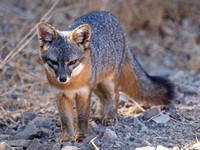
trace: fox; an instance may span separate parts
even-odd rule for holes
[[[117,19],[111,13],[100,11],[92,12],[77,19],[64,30],[59,30],[47,23],[41,22],[37,23],[37,32],[39,43],[39,56],[44,66],[49,84],[59,90],[60,93],[55,96],[60,118],[62,134],[61,142],[70,141],[80,142],[87,136],[88,130],[89,118],[100,121],[105,125],[109,125],[109,123],[117,120],[117,112],[119,100],[119,92],[131,99],[139,103],[148,103],[154,105],[167,105],[173,100],[175,95],[174,84],[168,79],[158,76],[151,76],[142,68],[135,56],[133,50],[130,49],[128,45],[128,41]],[[93,114],[90,117],[90,108],[92,92],[96,95],[98,99],[96,103],[96,108]],[[75,101],[76,107],[76,131],[74,134],[73,115],[73,101]]]

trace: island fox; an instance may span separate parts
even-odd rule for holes
[[[47,23],[39,22],[37,26],[37,30],[40,47],[39,48],[39,55],[44,65],[49,83],[61,91],[61,93],[56,96],[56,101],[59,111],[62,133],[62,137],[61,141],[70,140],[74,140],[73,111],[72,100],[76,100],[76,134],[75,138],[76,142],[80,142],[86,135],[88,130],[88,122],[90,115],[90,105],[92,92],[94,92],[98,99],[95,112],[92,118],[101,120],[105,125],[110,121],[114,121],[117,116],[117,112],[119,97],[119,91],[128,97],[139,102],[145,102],[153,104],[168,104],[174,96],[174,87],[172,83],[166,79],[160,77],[148,75],[142,68],[135,57],[133,51],[129,49],[127,40],[116,18],[109,13],[105,12],[93,12],[76,19],[65,31],[59,31]]]

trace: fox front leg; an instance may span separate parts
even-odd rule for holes
[[[61,125],[62,134],[61,143],[62,143],[66,140],[72,141],[74,140],[74,136],[73,119],[73,105],[71,100],[67,98],[64,94],[60,94],[62,95],[57,95],[56,101],[59,112],[60,119]]]
[[[82,93],[78,95],[77,94],[76,101],[76,133],[75,140],[77,143],[82,141],[86,136],[88,131],[88,127],[90,114],[90,108],[91,96],[91,92],[87,93],[86,91],[86,93]]]

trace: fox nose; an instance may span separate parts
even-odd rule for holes
[[[60,82],[66,82],[67,80],[66,76],[62,76],[59,78]]]

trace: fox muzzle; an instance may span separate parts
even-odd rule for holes
[[[65,83],[69,82],[70,78],[67,76],[59,76],[61,77],[57,77],[57,81],[61,83]]]

